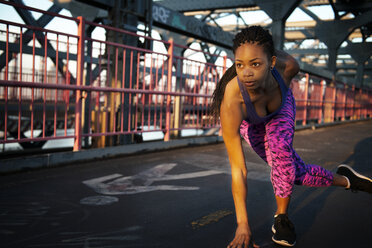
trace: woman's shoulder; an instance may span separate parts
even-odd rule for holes
[[[242,106],[243,100],[240,93],[240,89],[237,81],[237,77],[235,77],[231,80],[230,80],[226,86],[223,101],[222,101],[220,114],[221,120],[221,125],[226,128],[234,130],[239,128],[240,124],[243,119],[243,113]]]
[[[221,115],[234,113],[235,114],[231,115],[239,119],[241,117],[238,117],[242,114],[243,108],[242,110],[242,105],[244,105],[244,101],[241,95],[239,86],[237,80],[235,76],[226,86],[224,97],[221,106]]]
[[[239,86],[237,80],[237,76],[236,76],[231,80],[230,80],[226,86],[224,96],[224,101],[229,101],[233,100],[239,96],[240,92]]]

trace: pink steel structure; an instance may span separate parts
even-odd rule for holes
[[[89,137],[105,137],[159,131],[164,132],[164,141],[168,141],[180,131],[187,129],[207,130],[219,127],[219,123],[211,118],[210,107],[212,94],[219,79],[226,70],[228,57],[221,57],[222,63],[218,65],[174,55],[174,47],[192,50],[201,54],[201,51],[178,45],[173,42],[154,39],[119,29],[86,21],[83,17],[73,18],[1,1],[0,3],[55,16],[78,24],[77,35],[12,22],[0,19],[0,42],[6,46],[2,52],[6,57],[6,64],[0,75],[0,131],[4,134],[0,138],[0,144],[47,141],[48,140],[74,138],[74,151],[82,150],[82,139]],[[305,73],[300,73],[293,81],[291,86],[297,101],[297,124],[302,125],[368,118],[372,115],[372,99],[371,90],[351,88],[340,82],[334,82]],[[125,45],[120,43],[85,36],[86,25],[102,28],[107,32],[114,32],[123,36],[130,36],[147,41],[155,45],[163,44],[167,51],[163,52]],[[60,61],[64,62],[64,72],[58,71]],[[32,35],[26,38],[24,30],[32,30]],[[48,49],[51,45],[55,49],[52,55]],[[57,135],[57,129],[64,131],[62,135]],[[74,129],[74,134],[68,134],[68,129]],[[27,131],[31,132],[28,138],[23,134]],[[36,137],[35,132],[38,130],[42,132]],[[26,50],[33,55],[25,54]],[[24,43],[25,38],[30,42]],[[84,124],[87,131],[83,131]],[[36,58],[41,62],[37,64]],[[14,43],[20,44],[14,47]]]

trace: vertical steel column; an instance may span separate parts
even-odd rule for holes
[[[54,128],[53,136],[56,137],[57,129],[57,103],[58,95],[58,91],[56,88],[54,98],[55,96],[54,103],[54,121],[53,130]],[[57,33],[56,46],[56,69],[57,67],[55,74],[55,83],[57,86],[58,82],[58,65],[59,59],[58,61],[59,47],[59,36]]]
[[[368,110],[367,113],[370,118],[372,114],[372,96],[371,92],[372,92],[371,90],[368,90],[367,95],[366,105],[368,106]]]
[[[345,119],[346,113],[346,109],[347,103],[346,105],[347,100],[346,102],[347,98],[346,96],[347,94],[347,87],[344,83],[344,91],[343,100],[342,105],[343,103],[343,108],[342,112],[341,121],[344,121]]]
[[[358,114],[357,118],[360,119],[362,119],[363,114],[362,112],[362,108],[361,104],[363,99],[363,92],[361,87],[359,90],[359,96],[358,107],[357,105],[358,109]],[[354,102],[355,100],[355,93],[354,95]]]
[[[48,59],[47,50],[48,52],[47,45],[48,41],[47,38],[48,34],[49,33],[45,32],[44,45],[44,64],[43,62],[44,70],[44,74],[43,83],[48,83],[47,68],[47,63]],[[44,88],[43,91],[43,118],[42,137],[45,138],[46,124],[46,100],[47,96],[46,92],[46,88]]]
[[[9,87],[5,86],[4,93],[4,102],[5,100],[4,107],[5,111],[4,124],[4,141],[8,140],[7,139],[7,132],[8,121],[7,123],[8,117],[8,88]],[[8,81],[9,65],[9,26],[7,23],[6,28],[6,52],[5,50],[6,56],[6,62],[5,75],[4,77],[5,81]]]
[[[173,56],[173,52],[174,46],[173,39],[171,39],[169,40],[168,59],[168,63],[167,86],[167,92],[170,93],[172,88],[172,76]],[[169,141],[170,139],[170,129],[171,115],[171,111],[170,107],[171,103],[171,95],[168,94],[167,96],[166,115],[166,129],[164,137],[164,141]]]
[[[84,116],[81,117],[84,118],[83,125],[83,133],[86,134],[90,134],[91,132],[91,108],[92,92],[87,92],[84,105]],[[91,80],[95,80],[92,77],[92,68],[93,48],[93,44],[92,40],[87,40],[87,54],[90,58],[90,59],[87,63],[85,79],[85,85],[87,86],[91,85]],[[93,32],[95,28],[94,26],[89,26],[91,27],[87,27],[87,29],[86,34],[87,38],[91,38]],[[87,135],[84,139],[82,144],[83,148],[85,148],[89,147],[89,138]]]
[[[21,139],[21,128],[22,110],[22,87],[19,87],[19,92],[18,111],[18,139]],[[21,27],[20,30],[20,51],[19,55],[20,59],[19,70],[20,70],[19,75],[19,81],[22,81],[22,68],[23,66],[22,61],[23,53],[22,55],[23,47],[23,32]]]
[[[304,101],[304,107],[303,118],[302,125],[306,125],[307,119],[307,115],[308,99],[308,94],[309,78],[309,74],[307,73],[305,74],[306,76],[305,89],[303,103]]]
[[[322,122],[322,116],[324,120],[324,94],[326,85],[322,83],[325,81],[323,80],[321,80],[320,85],[320,94],[319,111],[318,120],[318,124],[321,124]]]
[[[333,104],[332,103],[333,109],[331,119],[332,121],[330,122],[334,122],[335,120],[336,113],[337,109],[336,97],[336,93],[337,89],[336,90],[336,85],[333,86],[332,102]]]
[[[78,34],[79,38],[77,52],[77,71],[76,86],[79,86],[78,87],[82,85],[83,78],[84,60],[84,48],[85,36],[84,38],[85,30],[85,21],[83,17],[79,15],[78,19],[79,21],[78,30]],[[82,131],[81,120],[81,90],[77,88],[76,92],[75,109],[75,134],[73,151],[77,151],[81,150]]]
[[[30,107],[31,113],[31,140],[33,137],[34,119],[34,88],[32,88],[31,91],[31,103]],[[33,49],[32,58],[32,83],[36,82],[35,81],[35,38],[35,32],[33,32],[33,36],[32,41],[33,39],[32,47],[33,45],[32,51]]]
[[[355,113],[356,99],[355,100],[356,96],[355,85],[353,85],[352,88],[352,93],[353,93],[351,108],[352,108],[351,115],[350,119],[359,119],[360,117],[360,111],[357,115],[356,111]]]
[[[177,95],[176,95],[174,99],[173,108],[174,109],[173,116],[172,121],[173,119],[173,126],[175,130],[175,131],[172,132],[172,137],[177,138],[180,136],[180,132],[178,129],[182,126],[181,123],[181,112],[182,114],[181,105],[181,96]],[[176,59],[175,61],[176,75],[176,91],[178,94],[181,90],[182,84],[180,77],[179,76],[180,73],[182,76],[182,59]],[[178,61],[181,65],[179,70],[178,66]]]
[[[367,118],[367,115],[366,110],[367,104],[365,104],[364,98],[365,100],[365,95],[363,89],[360,89],[360,99],[359,103],[360,113],[361,113],[360,115],[360,119]]]

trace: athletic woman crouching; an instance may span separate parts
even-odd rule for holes
[[[317,187],[334,185],[372,193],[372,180],[357,173],[346,165],[339,165],[337,175],[317,165],[305,164],[293,148],[293,139],[295,124],[295,100],[289,86],[292,79],[299,71],[299,66],[295,59],[283,51],[275,51],[272,37],[269,32],[258,26],[252,26],[243,30],[235,36],[233,43],[233,49],[235,57],[235,64],[228,69],[218,84],[213,96],[213,102],[212,107],[216,116],[220,117],[223,137],[230,161],[232,176],[232,191],[235,207],[237,222],[237,227],[234,240],[228,245],[229,248],[246,247],[251,244],[255,247],[259,247],[253,240],[246,207],[247,185],[247,172],[241,140],[241,136],[249,143],[254,150],[271,168],[271,180],[276,200],[277,207],[272,228],[274,234],[272,240],[276,243],[286,246],[293,246],[296,241],[295,229],[288,217],[287,212],[294,184]]]

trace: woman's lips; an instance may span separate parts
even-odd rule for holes
[[[255,81],[247,81],[243,83],[245,84],[244,85],[248,87],[251,87],[255,85]]]

